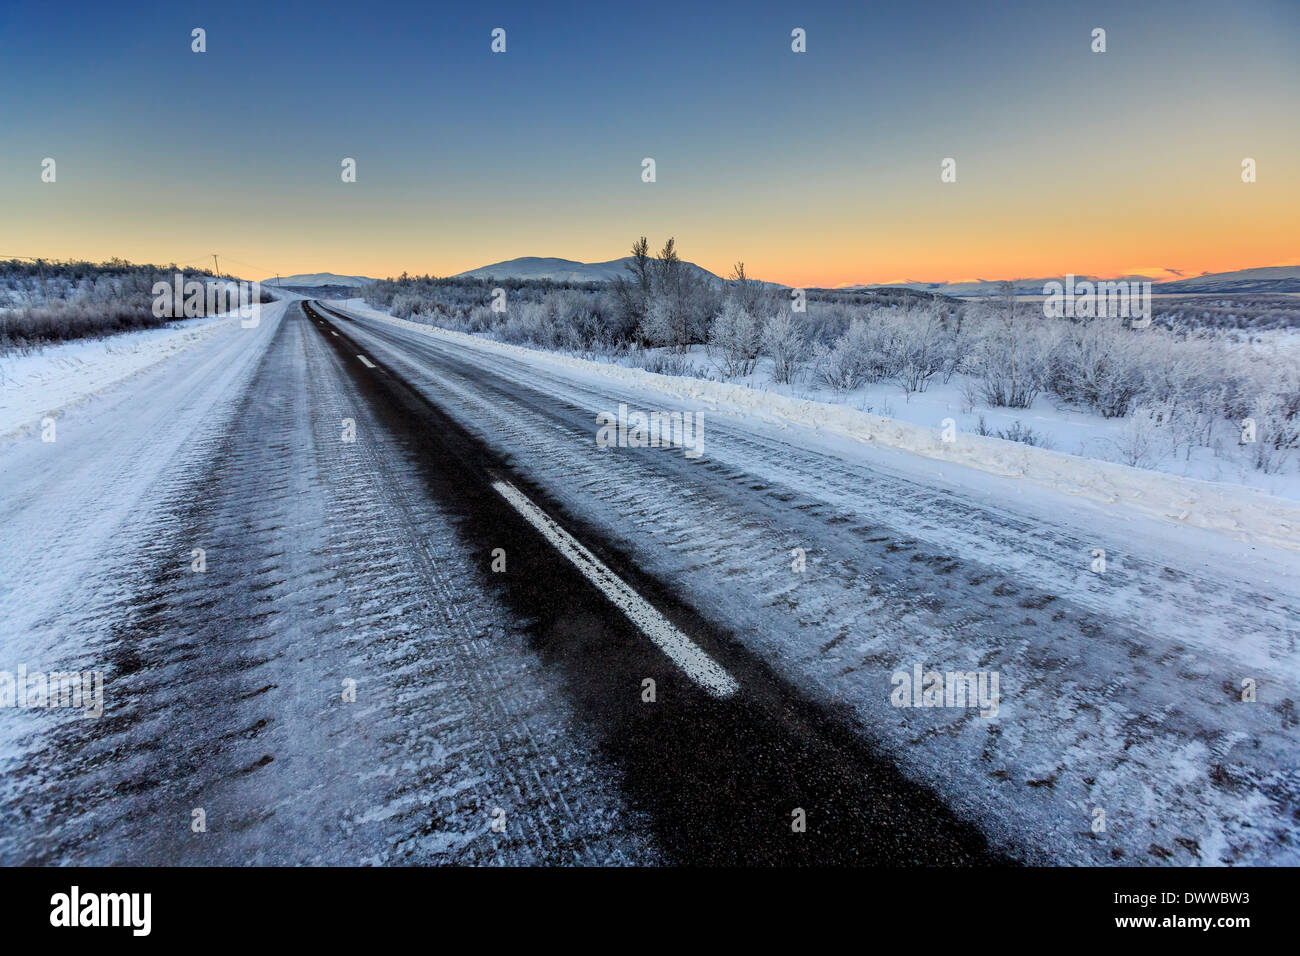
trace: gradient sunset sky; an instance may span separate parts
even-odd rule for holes
[[[224,268],[245,278],[318,271],[381,276],[407,272],[445,275],[525,254],[605,261],[626,254],[633,238],[676,236],[682,256],[723,275],[740,258],[752,275],[793,285],[1135,273],[1167,277],[1300,262],[1300,3],[1295,0],[1064,2],[742,3],[323,3],[5,3],[0,10],[0,255],[193,263],[220,252]],[[507,53],[489,52],[493,27],[507,29]],[[957,159],[957,183],[939,182],[943,157]],[[358,182],[340,182],[342,158],[357,159]],[[1090,52],[1092,28],[1107,29],[1107,53]],[[193,27],[207,29],[207,53],[190,52]],[[1258,161],[1258,182],[1241,182],[1243,156]],[[641,182],[642,157],[657,160],[657,183]],[[794,27],[807,30],[807,53],[790,51]],[[57,161],[57,183],[40,181],[45,156]]]

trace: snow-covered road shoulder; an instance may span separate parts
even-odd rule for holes
[[[231,314],[176,321],[161,328],[129,332],[101,339],[86,339],[48,346],[30,352],[0,355],[0,439],[18,436],[39,428],[43,417],[53,417],[136,375],[209,340],[215,334],[241,327],[241,322],[254,321]],[[283,314],[287,299],[263,305],[258,321],[274,321]]]

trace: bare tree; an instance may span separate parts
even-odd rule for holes
[[[614,283],[615,298],[628,328],[640,328],[646,321],[652,292],[653,272],[653,261],[649,252],[648,239],[644,235],[633,243],[631,261],[624,264],[631,277],[630,282],[620,275]]]

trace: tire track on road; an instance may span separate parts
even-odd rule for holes
[[[634,806],[650,814],[656,841],[674,861],[696,863],[936,864],[998,862],[975,829],[958,821],[930,789],[907,781],[837,714],[801,696],[735,640],[643,574],[614,545],[583,530],[579,540],[734,676],[741,692],[720,700],[689,680],[492,487],[492,475],[504,475],[544,511],[557,515],[553,502],[376,357],[366,352],[374,370],[354,359],[363,349],[343,323],[317,322],[323,340],[336,349],[373,410],[406,448],[420,451],[430,493],[459,512],[458,531],[483,557],[477,573],[524,617],[533,619],[533,641],[545,660],[565,675],[567,691],[606,755],[620,767],[623,791]],[[507,549],[509,574],[491,575],[487,558],[498,545]],[[655,702],[643,701],[643,680],[655,680]],[[806,813],[807,832],[792,830],[794,811]]]

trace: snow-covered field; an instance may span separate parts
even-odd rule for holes
[[[962,393],[962,375],[945,384],[937,381],[924,392],[907,394],[891,384],[865,385],[851,392],[839,394],[815,383],[791,387],[770,382],[769,359],[761,359],[753,373],[737,381],[744,385],[815,402],[846,405],[874,414],[925,427],[938,428],[944,419],[953,418],[958,434],[978,434],[981,426],[993,433],[1011,431],[1019,427],[1033,430],[1037,446],[1096,461],[1123,463],[1125,450],[1140,438],[1133,433],[1142,426],[1131,418],[1110,419],[1062,406],[1049,395],[1039,395],[1029,409],[1009,409],[970,403]],[[1281,497],[1300,499],[1300,471],[1295,460],[1281,473],[1266,474],[1251,466],[1244,456],[1234,454],[1237,436],[1229,435],[1231,424],[1224,422],[1221,428],[1224,450],[1198,447],[1175,454],[1154,433],[1144,468],[1184,477],[1247,486]],[[702,347],[696,346],[689,355],[692,365],[705,375],[715,369]],[[1271,334],[1281,348],[1296,348],[1296,336],[1287,333]],[[1296,350],[1296,362],[1300,364],[1300,350]]]

